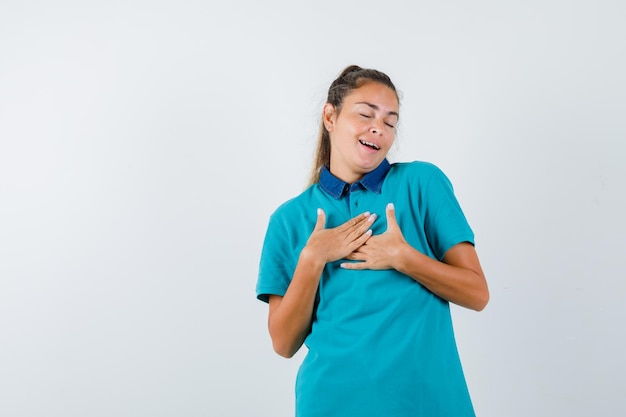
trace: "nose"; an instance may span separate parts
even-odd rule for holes
[[[374,120],[372,125],[369,130],[373,134],[381,134],[383,130],[381,124],[382,122],[375,120]]]

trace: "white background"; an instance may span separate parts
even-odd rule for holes
[[[492,300],[481,314],[453,307],[458,344],[478,416],[488,417],[547,416],[614,416],[626,414],[625,314],[626,184],[626,7],[622,1],[394,1],[238,2],[168,1],[46,2],[1,0],[0,5],[0,416],[214,416],[277,417],[293,415],[293,384],[302,353],[289,361],[274,355],[266,329],[267,306],[256,300],[254,292],[259,254],[269,215],[279,204],[303,190],[311,161],[320,111],[327,87],[343,67],[353,63],[386,71],[402,92],[401,123],[392,161],[427,160],[439,165],[449,176],[477,237],[477,248],[489,281]]]

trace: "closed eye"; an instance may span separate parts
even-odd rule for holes
[[[367,118],[371,118],[372,117],[366,114],[360,114],[360,116]]]

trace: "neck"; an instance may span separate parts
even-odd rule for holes
[[[332,167],[329,169],[332,174],[339,179],[349,184],[352,184],[357,182],[363,178],[365,174],[361,174],[347,171],[343,172],[341,170],[333,169]]]

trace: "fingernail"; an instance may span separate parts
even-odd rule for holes
[[[387,209],[392,210],[394,210],[394,204],[392,203],[388,203],[387,205]]]
[[[368,222],[373,223],[376,218],[377,218],[376,214],[373,214],[369,216],[368,221]]]
[[[318,208],[317,211],[317,215],[320,215],[322,213],[322,209],[320,208]]]
[[[368,211],[363,214],[364,216],[365,217],[366,217],[370,216],[370,212]]]

